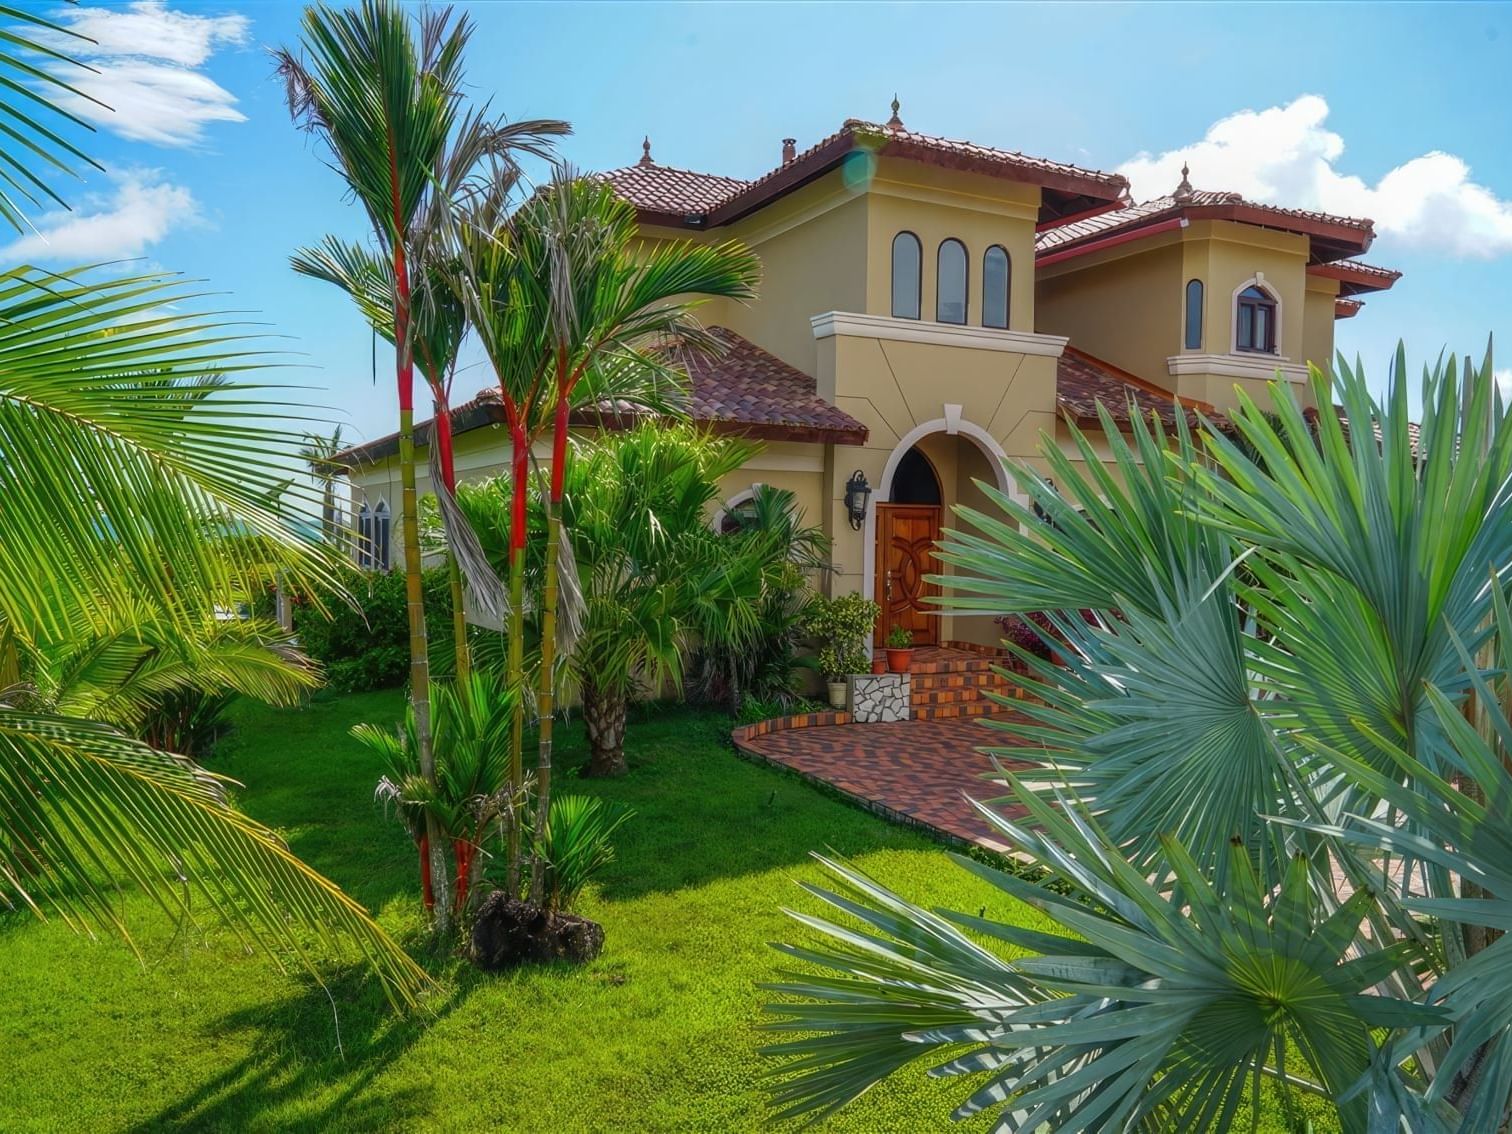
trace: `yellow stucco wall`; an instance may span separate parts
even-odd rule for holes
[[[994,244],[1002,246],[1010,256],[1009,328],[1034,331],[1034,235],[1041,194],[1038,187],[993,179],[983,175],[924,167],[916,163],[883,160],[878,164],[867,195],[868,249],[865,308],[854,308],[878,315],[891,315],[891,266],[893,238],[901,231],[912,231],[922,243],[922,316],[927,322],[935,317],[937,296],[937,255],[941,243],[953,237],[966,246],[968,267],[967,326],[982,325],[982,265],[984,253]]]
[[[1167,360],[1180,347],[1184,255],[1179,233],[1169,232],[1041,268],[1037,291],[1038,331],[1069,336],[1072,345],[1151,382],[1170,388]]]
[[[1331,356],[1334,330],[1333,306],[1326,282],[1306,276],[1309,246],[1305,237],[1224,221],[1197,221],[1189,226],[1042,267],[1038,287],[1039,330],[1070,336],[1071,344],[1169,390],[1226,409],[1234,405],[1236,388],[1256,398],[1265,398],[1268,377],[1261,377],[1272,357],[1235,351],[1234,330],[1237,293],[1256,280],[1278,300],[1277,365],[1296,369],[1318,356]],[[1209,369],[1173,376],[1169,359],[1176,356],[1219,356],[1252,366],[1257,376],[1242,376]],[[1204,282],[1202,345],[1189,351],[1185,346],[1185,287],[1192,278]]]
[[[1309,276],[1306,283],[1302,354],[1299,361],[1316,365],[1327,371],[1333,363],[1334,350],[1335,301],[1339,291],[1339,281]]]

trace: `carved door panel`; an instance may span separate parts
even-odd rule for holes
[[[938,588],[925,582],[925,576],[940,572],[933,550],[940,533],[941,508],[936,505],[900,505],[878,504],[877,509],[877,575],[874,593],[883,610],[876,629],[876,645],[882,645],[891,626],[900,625],[913,632],[914,646],[937,645],[939,623],[938,608],[926,599],[938,593]]]

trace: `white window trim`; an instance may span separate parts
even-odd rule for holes
[[[732,512],[741,505],[753,499],[757,491],[764,486],[763,482],[753,482],[750,487],[737,493],[716,507],[710,521],[710,527],[717,533],[721,533],[724,520]]]
[[[1056,358],[1061,357],[1069,337],[1015,330],[904,319],[857,313],[832,311],[813,316],[810,321],[815,339],[843,336],[909,342],[972,349],[978,349]]]
[[[1240,357],[1274,358],[1283,362],[1288,361],[1280,352],[1283,341],[1283,304],[1276,292],[1266,281],[1263,272],[1257,272],[1255,276],[1236,287],[1231,294],[1229,311],[1230,319],[1230,354]],[[1237,306],[1239,295],[1251,286],[1257,287],[1270,297],[1274,305],[1274,340],[1277,350],[1269,354],[1251,350],[1241,351],[1237,345]]]

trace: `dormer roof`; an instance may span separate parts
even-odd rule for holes
[[[1041,223],[1052,223],[1096,209],[1115,207],[1129,189],[1124,176],[968,142],[920,133],[905,128],[894,112],[894,120],[880,124],[857,119],[846,120],[839,130],[752,182],[643,162],[602,174],[626,200],[638,207],[643,223],[700,229],[729,224],[828,173],[858,153],[971,172],[1039,186],[1042,190]]]
[[[1251,202],[1237,193],[1189,189],[1185,192],[1164,196],[1045,229],[1037,235],[1037,256],[1041,262],[1116,235],[1136,234],[1145,229],[1175,221],[1226,220],[1303,235],[1310,240],[1310,261],[1315,264],[1326,264],[1348,259],[1369,249],[1375,235],[1372,220]]]

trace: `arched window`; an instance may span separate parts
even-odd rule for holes
[[[941,243],[937,257],[937,305],[936,320],[941,323],[966,324],[968,258],[965,246],[958,239],[950,238]]]
[[[1250,285],[1240,292],[1237,299],[1235,344],[1238,351],[1276,353],[1276,326],[1277,304],[1273,296],[1258,285]]]
[[[1199,279],[1192,279],[1186,284],[1185,303],[1185,318],[1184,349],[1197,350],[1202,347],[1202,330],[1204,285]]]
[[[390,565],[390,543],[392,518],[386,501],[380,500],[376,508],[371,510],[365,501],[358,514],[358,537],[357,558],[359,567],[372,570],[387,570]]]
[[[729,535],[752,529],[757,521],[755,496],[757,490],[753,487],[734,496],[716,512],[714,527],[722,535]]]
[[[998,244],[987,248],[983,262],[982,313],[982,325],[988,327],[1008,329],[1011,271],[1011,262],[1007,251]]]
[[[891,306],[892,316],[896,318],[921,319],[922,247],[918,237],[907,231],[896,234],[892,247],[892,287]]]

